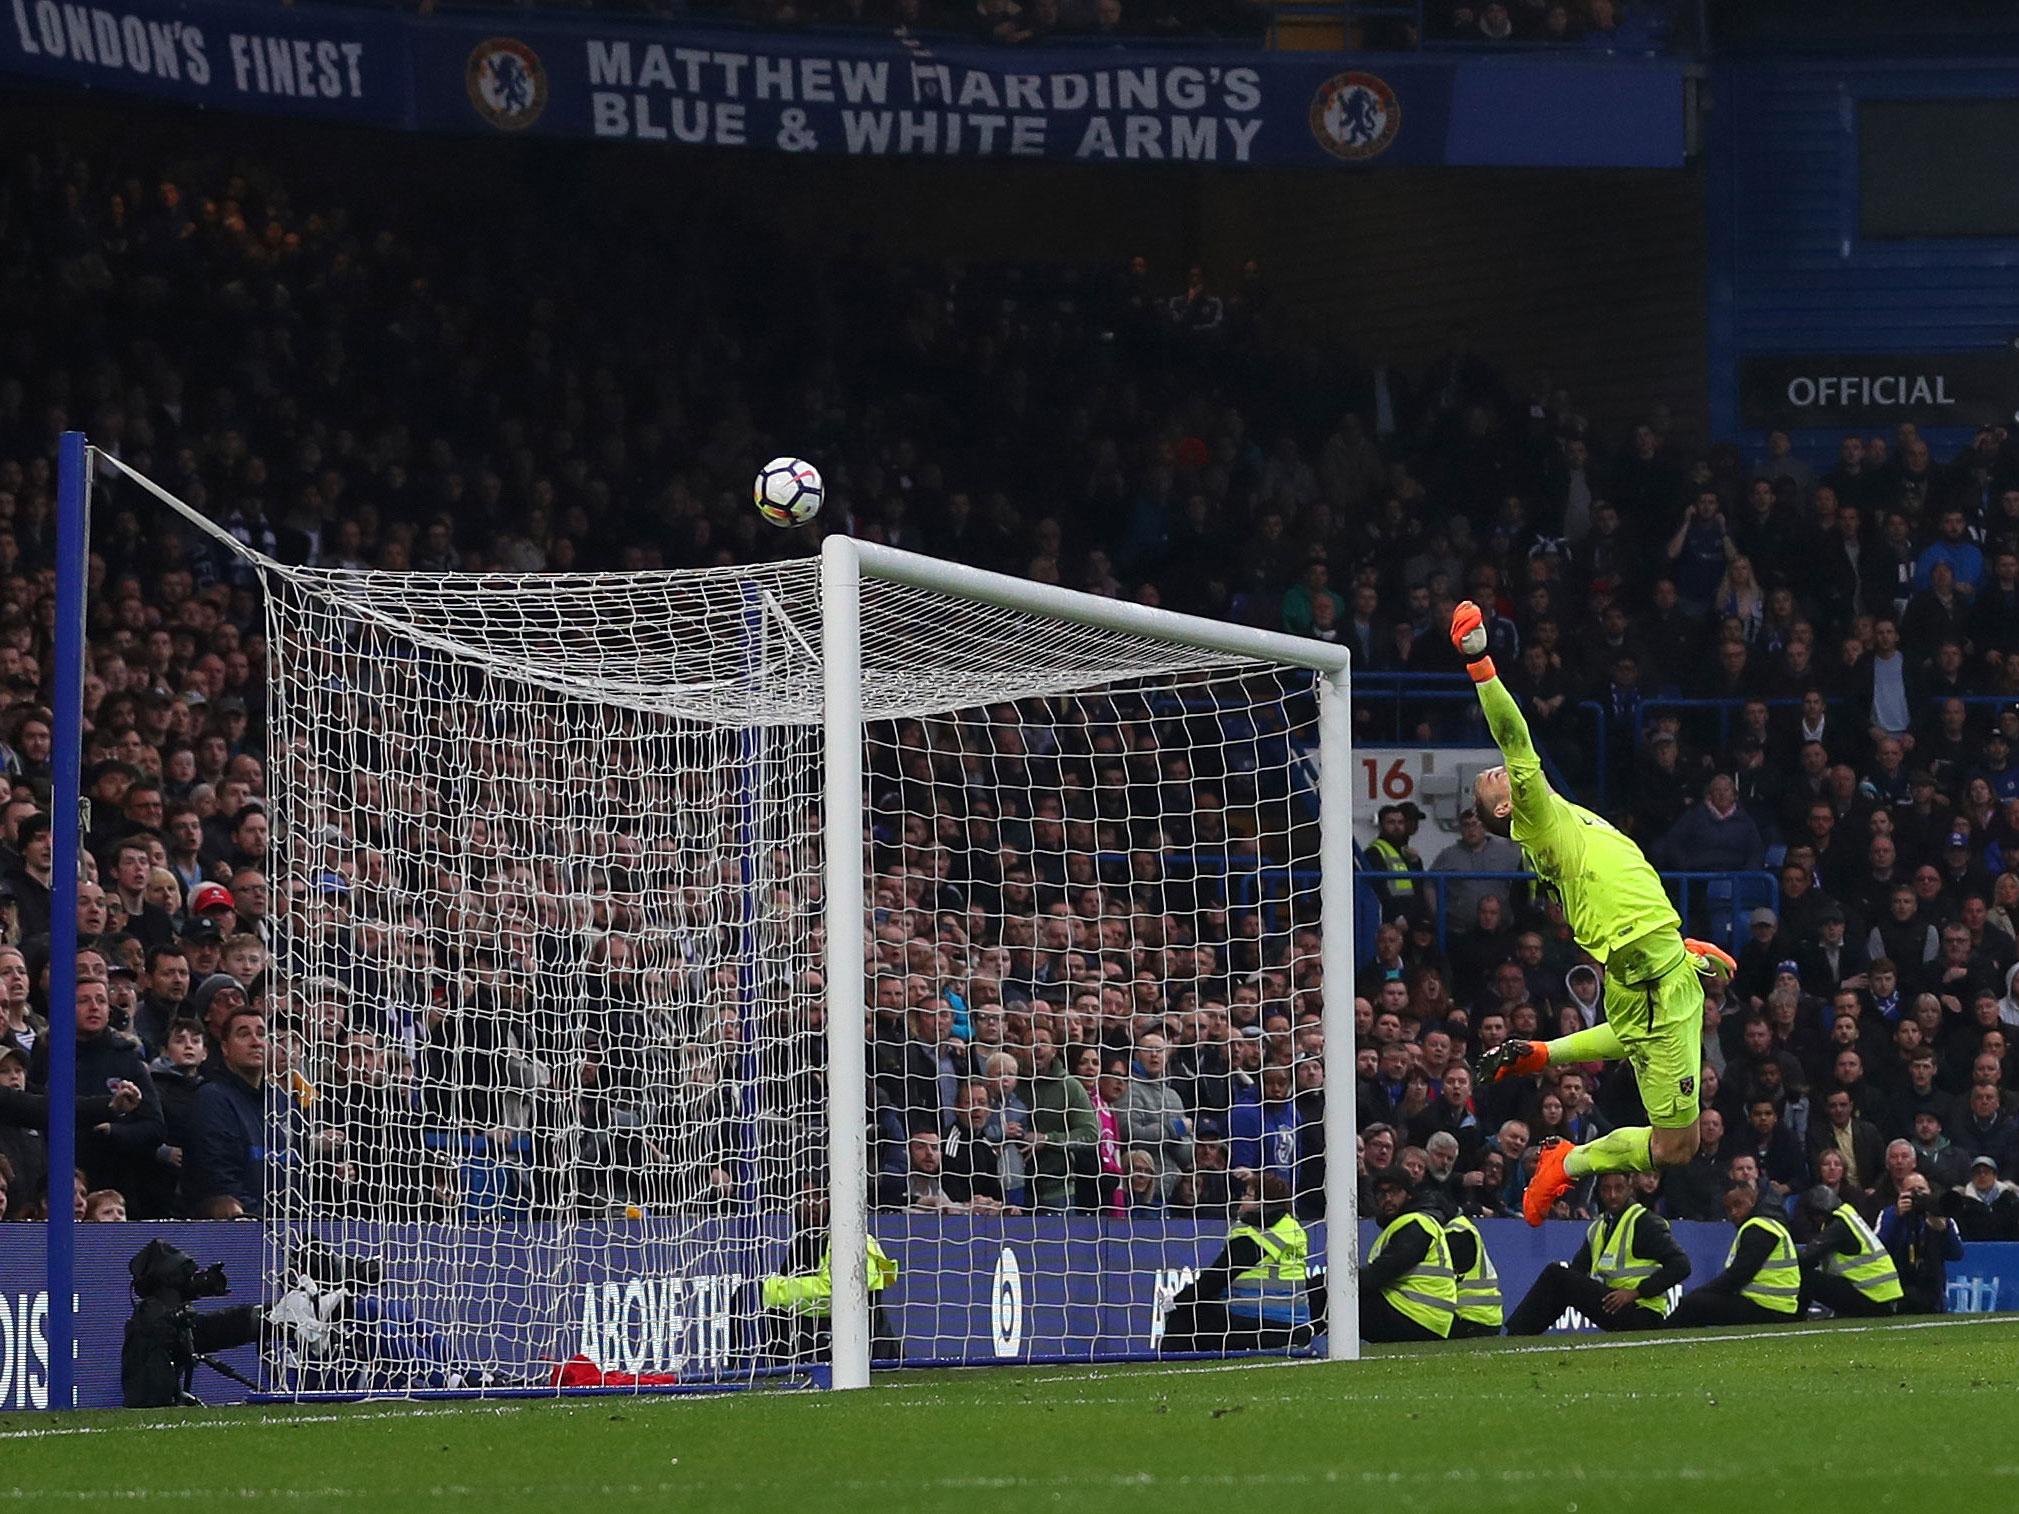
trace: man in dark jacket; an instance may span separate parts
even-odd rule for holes
[[[1997,1162],[1989,1155],[1979,1155],[1973,1160],[1968,1182],[1954,1192],[1962,1202],[1957,1205],[1956,1224],[1961,1237],[1965,1241],[2019,1241],[2019,1185],[2000,1180]]]
[[[48,934],[51,928],[51,872],[53,861],[53,842],[48,814],[38,812],[23,820],[18,827],[16,844],[22,860],[4,879],[15,902],[21,940]]]
[[[197,1096],[191,1145],[185,1152],[184,1195],[193,1216],[210,1218],[263,1217],[267,1159],[266,1028],[263,1015],[242,1006],[225,1017],[220,1030],[222,1075],[204,1083]]]
[[[123,839],[110,858],[111,885],[124,907],[127,917],[127,931],[150,948],[167,944],[174,937],[174,924],[166,909],[147,900],[146,889],[151,869],[151,849],[145,833],[136,833]]]
[[[1749,938],[1738,954],[1739,965],[1730,982],[1730,991],[1742,1007],[1762,1004],[1773,987],[1779,963],[1790,958],[1795,950],[1790,935],[1782,931],[1778,914],[1773,909],[1762,906],[1751,911],[1747,918]]]
[[[1001,1142],[989,1135],[994,1109],[987,1086],[977,1079],[961,1085],[954,1118],[943,1133],[941,1174],[948,1196],[964,1208],[976,1213],[994,1213],[1010,1199],[1003,1179],[1005,1151]]]
[[[92,1189],[114,1188],[127,1195],[135,1193],[146,1174],[162,1135],[161,1105],[135,1039],[110,1029],[111,1002],[107,983],[99,978],[77,983],[75,1005],[78,1160]],[[48,1080],[49,1039],[38,1038],[30,1070],[30,1085],[46,1089]],[[119,1092],[122,1084],[131,1084],[140,1096],[130,1109],[108,1116],[102,1111],[105,1094]]]
[[[936,998],[912,1008],[898,1024],[887,1028],[900,1033],[881,1035],[874,1049],[874,1073],[885,1101],[902,1112],[911,1128],[941,1131],[954,1114],[961,1068],[951,1042],[953,1017],[944,1000]]]
[[[1915,1049],[1907,1058],[1905,1086],[1897,1091],[1892,1101],[1893,1123],[1892,1135],[1913,1138],[1915,1116],[1924,1113],[1934,1114],[1944,1132],[1958,1123],[1960,1108],[1956,1097],[1938,1084],[1938,1060],[1932,1048],[1924,1045]]]
[[[1683,866],[1706,871],[1750,871],[1761,867],[1764,845],[1757,825],[1739,803],[1736,786],[1728,775],[1718,774],[1707,783],[1700,803],[1683,812],[1662,842],[1671,866]]]
[[[1965,1097],[1965,1106],[1956,1123],[1949,1128],[1957,1148],[1972,1157],[1989,1156],[1997,1166],[2019,1164],[2019,1118],[2003,1112],[2003,1093],[1995,1082],[1972,1083]]]
[[[1825,1149],[1836,1149],[1843,1158],[1851,1181],[1861,1187],[1869,1187],[1884,1169],[1885,1139],[1876,1125],[1858,1115],[1852,1094],[1843,1088],[1834,1088],[1823,1098],[1823,1120],[1811,1120],[1808,1132],[1808,1145],[1811,1167]]]
[[[1752,1151],[1767,1185],[1767,1199],[1777,1203],[1808,1184],[1808,1169],[1802,1146],[1781,1120],[1778,1107],[1772,1097],[1761,1090],[1748,1099],[1746,1108],[1748,1131],[1739,1149]]]
[[[1427,1145],[1431,1137],[1440,1131],[1451,1134],[1459,1145],[1461,1166],[1470,1166],[1485,1143],[1486,1131],[1472,1104],[1473,1087],[1471,1070],[1465,1062],[1454,1060],[1446,1069],[1441,1080],[1438,1097],[1410,1120],[1408,1135],[1412,1144]]]
[[[190,968],[187,954],[179,943],[173,941],[148,948],[145,960],[144,990],[134,1015],[134,1030],[148,1056],[158,1056],[165,1050],[170,1024],[187,1011],[190,986]]]
[[[0,1154],[11,1163],[14,1176],[6,1206],[18,1213],[44,1194],[47,1172],[46,1134],[50,1117],[46,1095],[27,1091],[27,1056],[18,1047],[0,1042]],[[77,1119],[80,1126],[105,1124],[139,1107],[141,1091],[132,1083],[122,1081],[105,1093],[89,1092],[77,1100]]]
[[[1699,1148],[1688,1163],[1662,1172],[1662,1200],[1670,1218],[1700,1221],[1714,1221],[1720,1212],[1725,1170],[1733,1151],[1724,1140],[1725,1122],[1717,1108],[1705,1108],[1699,1119]]]
[[[206,1080],[214,1080],[224,1075],[226,1067],[222,1044],[223,1030],[231,1016],[247,1007],[248,999],[244,986],[227,973],[214,972],[202,979],[190,1001],[191,1014],[203,1024],[206,1040],[206,1055],[202,1070]]]

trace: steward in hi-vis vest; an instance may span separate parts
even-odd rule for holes
[[[1507,1322],[1508,1335],[1538,1335],[1552,1327],[1569,1308],[1603,1331],[1643,1330],[1660,1325],[1667,1314],[1667,1292],[1689,1276],[1692,1265],[1665,1222],[1637,1201],[1631,1177],[1622,1173],[1604,1173],[1597,1178],[1594,1193],[1601,1210],[1570,1262],[1548,1264]]]
[[[1446,1222],[1444,1228],[1456,1278],[1458,1308],[1450,1333],[1453,1339],[1499,1335],[1503,1321],[1503,1303],[1498,1275],[1481,1232],[1471,1218],[1461,1215]]]
[[[1685,1296],[1667,1318],[1674,1328],[1732,1324],[1765,1325],[1794,1322],[1800,1315],[1801,1271],[1792,1234],[1774,1206],[1760,1202],[1756,1185],[1741,1181],[1726,1192],[1723,1205],[1736,1233],[1721,1274]]]
[[[796,1206],[799,1225],[789,1243],[784,1270],[758,1281],[759,1302],[769,1355],[779,1363],[800,1363],[825,1360],[830,1347],[833,1292],[833,1257],[827,1229],[828,1213],[825,1190],[808,1189],[800,1194]],[[872,1358],[881,1361],[896,1360],[900,1345],[891,1314],[884,1306],[884,1294],[898,1279],[899,1267],[872,1235],[867,1238],[866,1263]]]
[[[1367,865],[1363,876],[1380,900],[1383,921],[1405,916],[1412,919],[1428,917],[1423,894],[1417,880],[1409,878],[1381,879],[1381,873],[1421,872],[1424,867],[1422,859],[1408,844],[1426,814],[1414,802],[1384,804],[1378,811],[1378,832],[1363,851]]]
[[[1362,1263],[1360,1277],[1360,1333],[1367,1342],[1406,1342],[1449,1339],[1459,1306],[1458,1284],[1444,1228],[1437,1217],[1415,1203],[1416,1184],[1405,1168],[1391,1167],[1369,1174],[1376,1218],[1384,1228]]]
[[[1239,1212],[1219,1255],[1173,1297],[1164,1318],[1157,1349],[1167,1353],[1294,1349],[1308,1345],[1324,1315],[1324,1287],[1310,1276],[1309,1236],[1292,1212],[1292,1191],[1281,1175],[1264,1173],[1248,1177]]]
[[[1824,1305],[1838,1316],[1882,1316],[1897,1313],[1904,1293],[1894,1259],[1871,1226],[1828,1185],[1817,1185],[1804,1195],[1800,1208],[1814,1229],[1815,1239],[1800,1251],[1804,1307],[1811,1299]]]

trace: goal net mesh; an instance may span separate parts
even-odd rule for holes
[[[269,635],[275,958],[268,995],[276,1090],[265,1235],[274,1318],[264,1362],[270,1391],[398,1393],[475,1386],[741,1381],[821,1358],[826,1165],[824,973],[823,881],[820,587],[817,562],[661,574],[439,575],[286,568],[261,560]],[[888,1360],[1094,1358],[1153,1350],[1199,1248],[1159,1249],[1176,1222],[1226,1231],[1249,1179],[1306,1221],[1320,1209],[1316,807],[1305,768],[1316,720],[1309,678],[1272,667],[865,578],[861,602],[865,791],[860,838],[866,870],[870,1229],[898,1271],[872,1300],[876,1356]],[[1225,1322],[1179,1294],[1186,1349],[1222,1350]]]

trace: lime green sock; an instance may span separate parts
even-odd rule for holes
[[[1608,1023],[1601,1022],[1589,1028],[1549,1042],[1546,1046],[1550,1065],[1573,1062],[1622,1060],[1626,1055],[1623,1045]]]
[[[1651,1148],[1651,1129],[1647,1127],[1629,1127],[1615,1130],[1573,1150],[1565,1159],[1564,1170],[1574,1178],[1605,1172],[1646,1172],[1654,1170]]]

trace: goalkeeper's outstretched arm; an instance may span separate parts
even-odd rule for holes
[[[1480,609],[1469,600],[1456,606],[1449,629],[1453,644],[1465,658],[1492,735],[1505,763],[1504,768],[1482,774],[1475,784],[1475,803],[1484,825],[1505,836],[1513,813],[1539,818],[1554,797],[1516,700],[1497,676],[1495,665],[1487,650],[1487,637]]]

